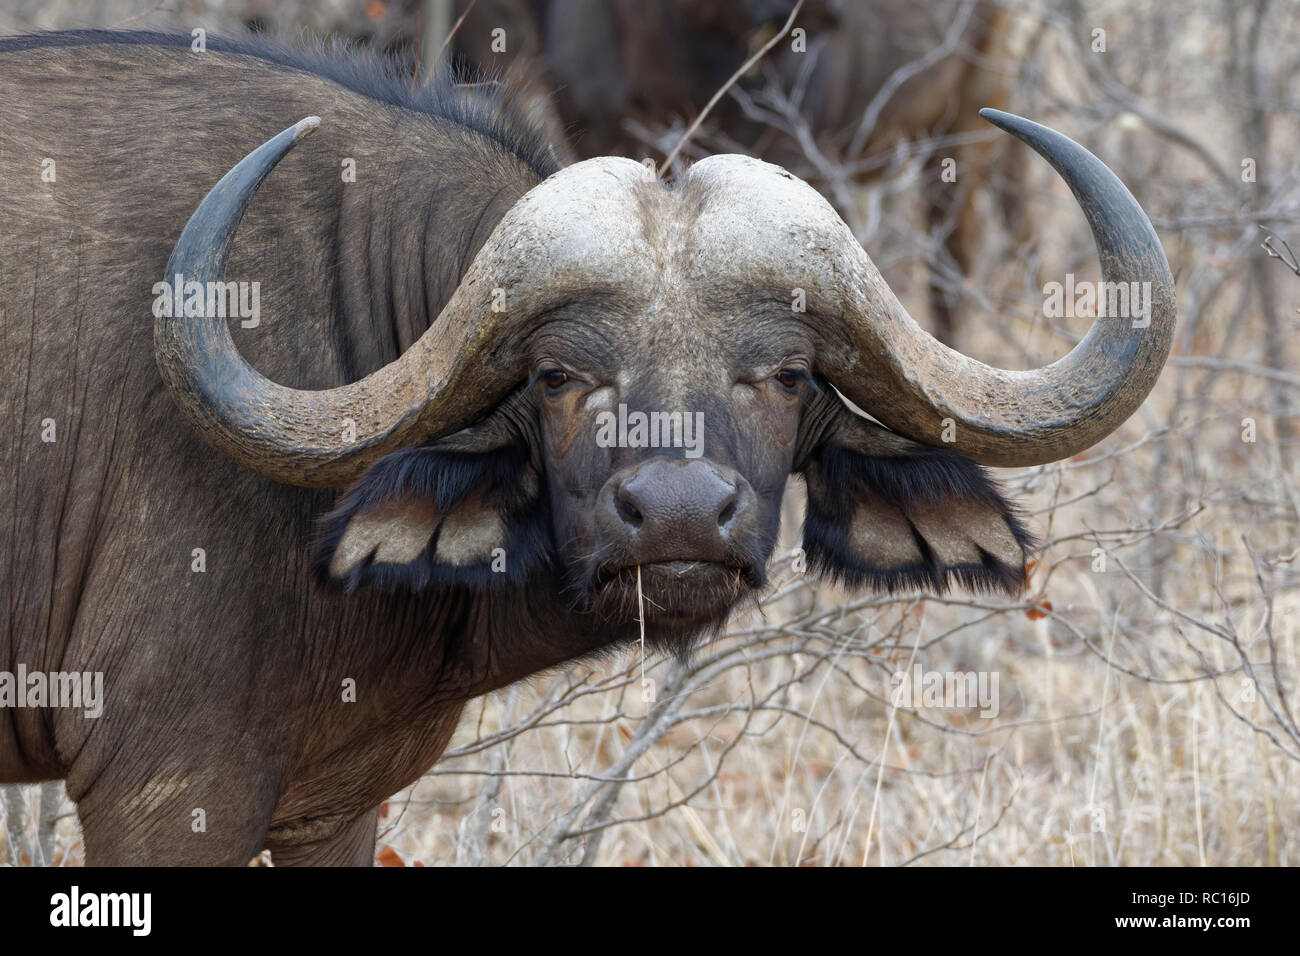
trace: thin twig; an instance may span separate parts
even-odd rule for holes
[[[787,35],[803,5],[804,0],[798,0],[781,30],[766,43],[740,67],[712,97],[659,167],[657,176],[664,176],[685,145],[691,138],[716,104],[729,89],[779,42]]]
[[[478,0],[471,0],[464,12],[457,20],[443,41],[433,62],[430,66],[430,72],[440,62],[451,41],[467,17],[473,10]]]

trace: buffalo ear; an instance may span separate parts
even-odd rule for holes
[[[1027,557],[1035,544],[1016,511],[982,467],[957,453],[912,442],[845,410],[801,468],[807,484],[808,502],[803,544],[813,570],[851,586],[890,591],[916,588],[943,594],[953,582],[973,590],[999,590],[1014,595],[1024,589]]]
[[[417,590],[432,585],[480,587],[503,582],[518,583],[545,558],[547,527],[539,479],[522,447],[513,445],[485,452],[452,451],[429,446],[406,449],[379,460],[321,521],[316,563],[319,575],[352,591],[360,585]]]

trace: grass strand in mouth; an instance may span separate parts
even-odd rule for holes
[[[641,574],[641,565],[637,564],[637,586],[638,618],[640,635],[641,673],[641,683],[643,691],[645,687],[645,635],[644,604]]]

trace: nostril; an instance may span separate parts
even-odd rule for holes
[[[726,504],[721,511],[718,516],[717,522],[719,527],[723,527],[730,522],[736,513],[737,505],[737,500],[734,495]]]
[[[633,527],[640,527],[644,521],[644,517],[641,512],[631,501],[626,498],[620,497],[617,502],[617,507],[620,517],[628,524]]]

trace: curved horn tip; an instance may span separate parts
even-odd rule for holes
[[[1175,286],[1160,240],[1141,206],[1112,170],[1084,147],[1053,129],[999,109],[983,108],[981,117],[1031,147],[1055,169],[1074,194],[1087,220],[1101,261],[1103,283],[1146,286],[1147,322],[1143,325],[1099,319],[1068,355],[1040,369],[1012,372],[995,369],[939,345],[916,325],[897,322],[889,327],[889,339],[874,330],[875,315],[864,311],[855,322],[858,355],[872,357],[871,374],[890,385],[863,385],[866,359],[853,359],[833,382],[850,401],[877,417],[885,426],[925,444],[934,434],[935,411],[957,423],[959,439],[948,447],[989,466],[1020,467],[1066,459],[1094,445],[1115,430],[1138,409],[1152,389],[1171,348],[1176,320]],[[906,313],[891,292],[885,296],[886,312]],[[855,240],[847,248],[861,250]]]
[[[321,117],[312,115],[302,119],[295,124],[294,131],[294,142],[296,143],[316,130],[321,125]]]
[[[986,107],[979,110],[980,117],[995,126],[1009,133],[1019,136],[1028,130],[1037,129],[1047,129],[1039,124],[1018,115],[990,107]]]

